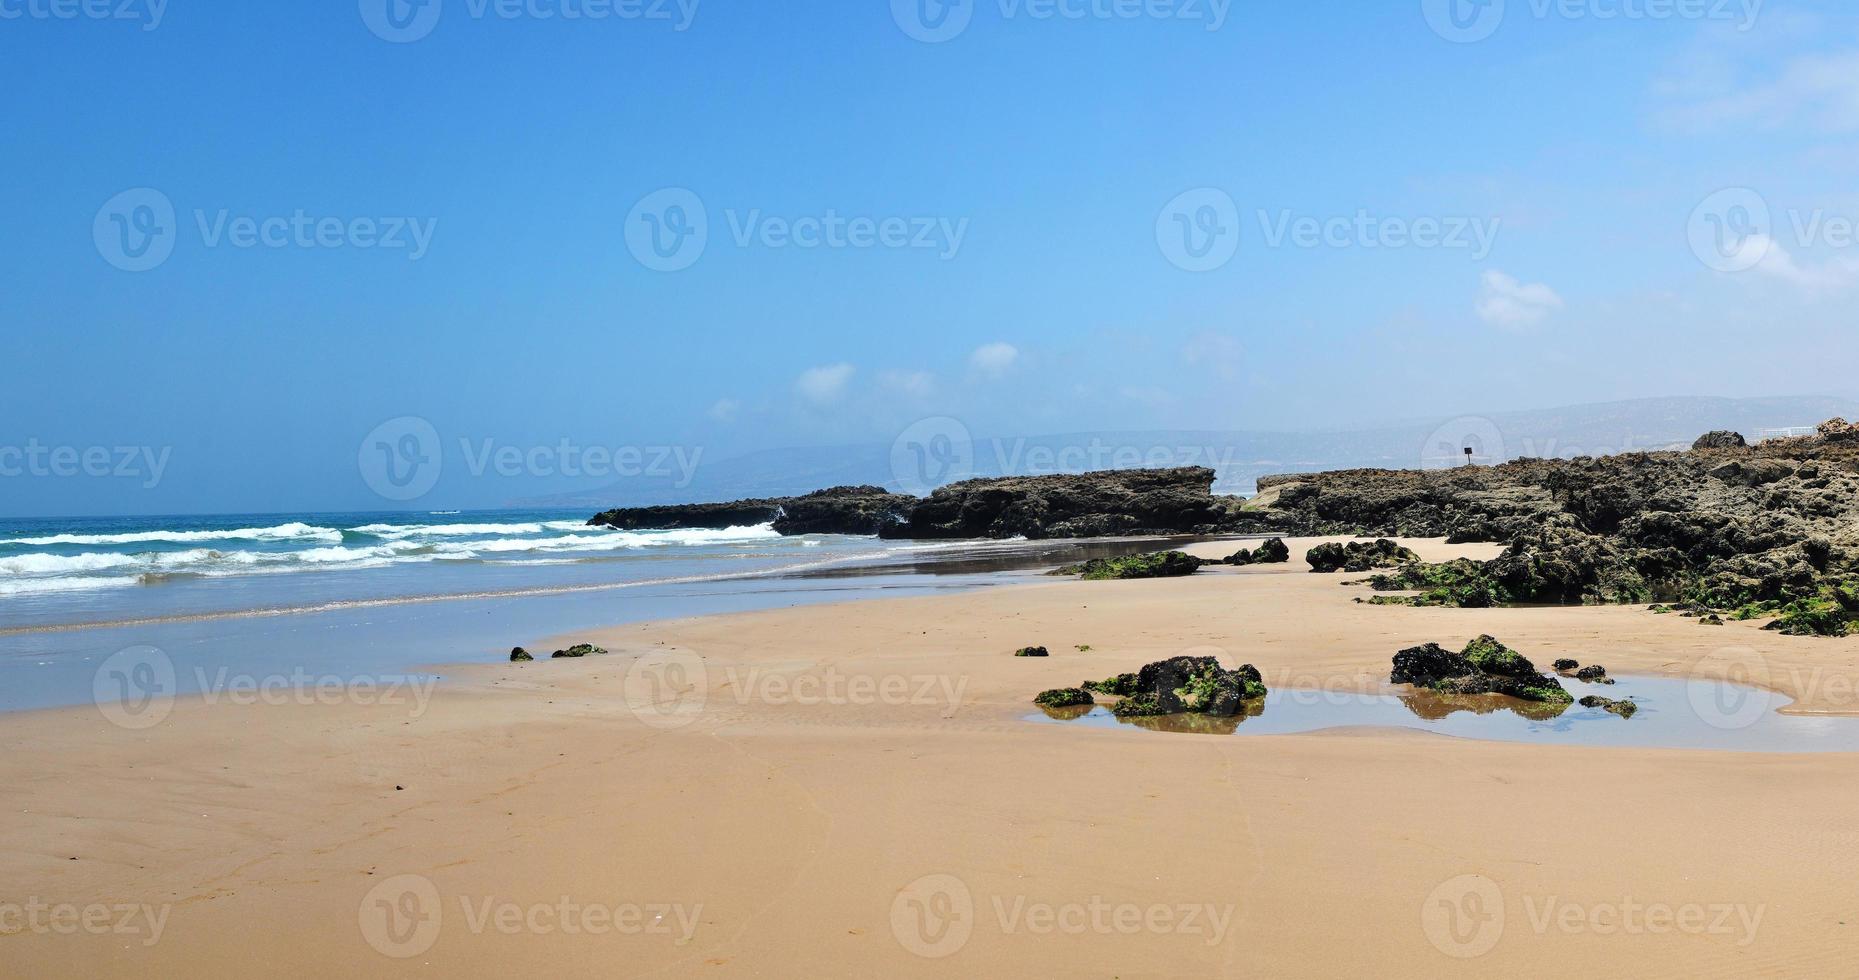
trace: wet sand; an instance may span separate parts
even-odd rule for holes
[[[0,864],[0,946],[10,975],[277,975],[926,976],[1459,976],[1629,973],[1653,976],[1841,975],[1859,907],[1849,817],[1859,799],[1859,757],[1483,742],[1385,728],[1235,738],[1027,723],[1031,695],[1187,651],[1258,664],[1272,685],[1378,692],[1395,650],[1431,639],[1451,646],[1488,631],[1543,665],[1564,655],[1623,674],[1738,678],[1797,698],[1790,712],[1859,715],[1859,641],[1795,638],[1625,609],[1438,610],[1356,605],[1365,590],[1290,566],[1209,570],[1184,581],[1037,583],[965,594],[862,602],[639,625],[579,636],[612,648],[609,656],[451,671],[429,701],[209,704],[186,698],[152,728],[121,728],[93,707],[0,716],[8,822]],[[1493,550],[1421,542],[1428,558]],[[1029,643],[1052,650],[1044,660],[1009,655]]]

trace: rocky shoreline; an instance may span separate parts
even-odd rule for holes
[[[1267,477],[1250,506],[1315,533],[1369,534],[1502,543],[1508,547],[1498,558],[1484,562],[1413,563],[1367,580],[1379,590],[1414,594],[1377,600],[1407,604],[1480,607],[1519,603],[1671,603],[1703,622],[1770,618],[1772,630],[1809,635],[1848,635],[1859,621],[1859,428],[1836,418],[1820,427],[1817,435],[1747,444],[1737,433],[1712,432],[1689,450],[1561,460],[1523,459],[1496,466],[1434,471],[1357,470]]]
[[[837,487],[798,497],[749,499],[730,502],[615,509],[596,515],[588,524],[625,530],[640,529],[720,528],[771,523],[781,534],[836,533],[922,540],[1031,538],[1036,539],[1232,533],[1254,527],[1258,520],[1242,513],[1243,500],[1212,494],[1215,471],[1204,466],[1161,469],[1104,471],[1081,474],[975,479],[947,485],[922,498],[891,493],[877,486]]]

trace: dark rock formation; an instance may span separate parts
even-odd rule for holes
[[[1282,538],[1272,538],[1263,543],[1255,550],[1241,549],[1223,560],[1224,564],[1238,566],[1284,563],[1289,562],[1290,552]]]
[[[1045,647],[1041,646],[1029,646],[1021,649],[1015,652],[1014,657],[1028,657],[1039,658],[1048,657],[1049,653]]]
[[[1369,543],[1357,542],[1321,544],[1309,550],[1306,558],[1315,573],[1344,572],[1364,572],[1418,561],[1418,556],[1409,549],[1385,538]]]
[[[570,658],[580,658],[592,655],[603,655],[607,653],[606,649],[585,643],[580,643],[563,650],[557,650],[551,655],[551,659]]]
[[[1554,661],[1553,665],[1553,669],[1559,672],[1567,672],[1576,670],[1580,666],[1578,661],[1565,658]]]
[[[1462,652],[1455,654],[1433,643],[1403,650],[1394,656],[1390,679],[1392,683],[1404,683],[1446,694],[1462,695],[1483,694],[1501,694],[1529,701],[1565,704],[1573,699],[1555,678],[1539,673],[1533,663],[1486,634],[1474,640]]]
[[[1216,497],[1211,492],[1215,472],[1202,466],[1165,469],[1104,471],[1084,474],[968,480],[943,487],[916,503],[903,521],[880,529],[883,537],[925,539],[1026,537],[1031,539],[1163,534],[1216,533],[1238,529],[1237,499]]]
[[[511,662],[533,662],[534,658],[527,650],[519,646],[514,648],[511,653],[509,658]]]
[[[1121,698],[1112,708],[1113,713],[1121,717],[1173,714],[1187,712],[1229,717],[1240,714],[1249,702],[1263,698],[1267,692],[1260,673],[1250,663],[1232,671],[1223,668],[1216,658],[1180,656],[1144,665],[1137,673],[1117,675],[1101,682],[1085,682],[1083,689]]]
[[[1600,665],[1592,665],[1578,669],[1575,673],[1576,679],[1584,681],[1599,681],[1607,676],[1605,668]]]
[[[1179,551],[1169,551],[1110,558],[1092,559],[1080,565],[1068,566],[1057,570],[1054,574],[1065,575],[1078,575],[1087,580],[1138,579],[1176,577],[1194,574],[1206,561]]]
[[[657,506],[609,510],[590,519],[589,524],[623,530],[704,528],[713,529],[773,524],[776,531],[785,535],[820,533],[864,535],[878,534],[884,525],[901,521],[918,500],[912,496],[892,494],[877,486],[846,486],[832,488],[797,497],[748,499],[731,502]]]
[[[1743,448],[1747,446],[1747,442],[1741,434],[1733,431],[1723,430],[1717,430],[1705,434],[1697,439],[1692,446],[1693,450]]]
[[[1044,691],[1035,697],[1035,704],[1051,708],[1063,708],[1084,705],[1091,705],[1095,703],[1092,694],[1085,690],[1077,688],[1064,688]]]
[[[1630,718],[1637,712],[1637,704],[1630,700],[1619,700],[1593,695],[1580,698],[1579,704],[1584,707],[1593,708],[1600,708],[1623,718]]]
[[[1494,541],[1507,546],[1493,561],[1411,567],[1375,580],[1376,588],[1422,591],[1406,601],[1422,604],[1489,605],[1508,603],[1680,603],[1697,611],[1730,610],[1734,619],[1781,617],[1783,631],[1847,636],[1859,619],[1859,427],[1833,419],[1814,436],[1770,440],[1751,446],[1556,460],[1524,459],[1496,466],[1433,471],[1357,470],[1263,478],[1247,513],[1268,512],[1287,525],[1302,525],[1315,532],[1447,537],[1451,542]]]

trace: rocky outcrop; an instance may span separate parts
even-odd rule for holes
[[[623,530],[714,529],[772,524],[781,535],[826,534],[875,535],[887,524],[900,522],[917,502],[915,497],[890,493],[877,486],[839,486],[796,497],[746,499],[730,502],[626,508],[606,511],[589,520],[589,524]]]
[[[1712,449],[1724,449],[1743,448],[1747,446],[1747,442],[1741,434],[1733,431],[1723,430],[1717,430],[1705,434],[1697,439],[1692,446],[1693,450]]]
[[[1096,558],[1079,565],[1068,566],[1055,570],[1054,575],[1077,575],[1086,580],[1144,579],[1186,576],[1195,573],[1206,561],[1179,551],[1169,551],[1108,558]]]
[[[1180,656],[1144,665],[1138,672],[1117,675],[1101,682],[1084,682],[1082,689],[1121,698],[1111,709],[1119,718],[1184,713],[1197,713],[1230,718],[1246,710],[1248,702],[1256,702],[1267,694],[1260,672],[1249,663],[1235,670],[1226,670],[1215,657]]]
[[[1579,704],[1583,707],[1592,708],[1599,708],[1623,718],[1631,718],[1637,711],[1637,704],[1630,700],[1619,700],[1593,695],[1580,698]]]
[[[1044,691],[1035,697],[1034,702],[1042,707],[1053,708],[1065,708],[1091,705],[1095,703],[1091,692],[1078,688],[1063,688]]]
[[[603,655],[607,653],[606,649],[587,643],[579,643],[566,648],[554,651],[551,655],[551,659],[582,658],[592,655]]]
[[[1326,543],[1308,550],[1306,558],[1314,573],[1347,572],[1368,572],[1376,569],[1389,568],[1418,561],[1418,556],[1407,548],[1385,538],[1371,542]]]
[[[1531,661],[1486,634],[1474,640],[1460,653],[1453,653],[1433,642],[1404,650],[1394,655],[1390,679],[1392,683],[1412,685],[1441,693],[1454,695],[1499,694],[1530,701],[1567,704],[1572,698],[1556,679],[1538,671]]]
[[[1119,535],[1196,534],[1227,532],[1239,528],[1238,500],[1212,495],[1215,472],[1203,466],[1163,469],[1105,471],[1073,475],[978,479],[949,484],[916,503],[905,519],[879,531],[886,538],[940,539],[1025,537],[1031,539],[1093,537]]]
[[[1497,466],[1431,471],[1356,470],[1263,478],[1261,500],[1249,509],[1270,511],[1287,524],[1301,523],[1318,532],[1407,536],[1445,536],[1452,542],[1489,541],[1507,545],[1496,560],[1410,567],[1374,580],[1377,588],[1420,592],[1397,601],[1413,604],[1494,605],[1509,603],[1681,603],[1701,611],[1721,610],[1732,620],[1781,616],[1784,631],[1847,636],[1859,621],[1859,426],[1833,419],[1812,436],[1769,440],[1752,446],[1713,445],[1734,440],[1709,438],[1697,449],[1564,460],[1523,459]]]
[[[1267,564],[1288,563],[1290,556],[1290,550],[1282,538],[1272,538],[1262,544],[1256,550],[1241,549],[1225,559],[1222,563],[1235,566],[1244,566],[1258,564]]]
[[[1021,648],[1014,653],[1014,657],[1027,658],[1042,658],[1049,657],[1049,652],[1044,646],[1030,646]]]

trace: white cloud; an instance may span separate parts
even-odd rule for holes
[[[1708,70],[1716,82],[1700,95],[1695,85],[1680,95],[1676,80],[1663,87],[1678,97],[1667,113],[1672,121],[1687,128],[1706,131],[1749,126],[1776,130],[1805,124],[1825,132],[1849,132],[1859,128],[1859,49],[1798,55],[1780,62],[1780,67],[1767,77],[1753,78],[1746,71],[1720,64]]]
[[[713,420],[726,423],[734,421],[740,409],[740,403],[734,399],[724,398],[714,403],[710,408],[707,413]]]
[[[796,383],[796,389],[802,397],[816,404],[826,404],[838,400],[843,394],[856,369],[850,363],[840,363],[808,369],[801,374]]]
[[[1003,376],[1018,360],[1020,352],[1014,345],[1003,342],[995,342],[978,347],[970,356],[970,363],[975,369],[988,376],[997,378]]]
[[[1859,259],[1847,258],[1835,259],[1819,264],[1804,264],[1798,260],[1779,243],[1765,235],[1754,235],[1745,240],[1738,254],[1756,261],[1753,268],[1765,274],[1803,288],[1813,290],[1843,289],[1859,283]]]
[[[935,378],[931,373],[923,371],[908,372],[893,370],[882,372],[879,377],[880,383],[888,390],[903,395],[920,398],[926,397],[935,391]]]
[[[1564,301],[1553,289],[1542,283],[1526,284],[1500,271],[1490,270],[1482,275],[1483,288],[1476,305],[1477,315],[1487,324],[1506,329],[1523,329],[1540,323],[1552,312],[1563,307]]]

